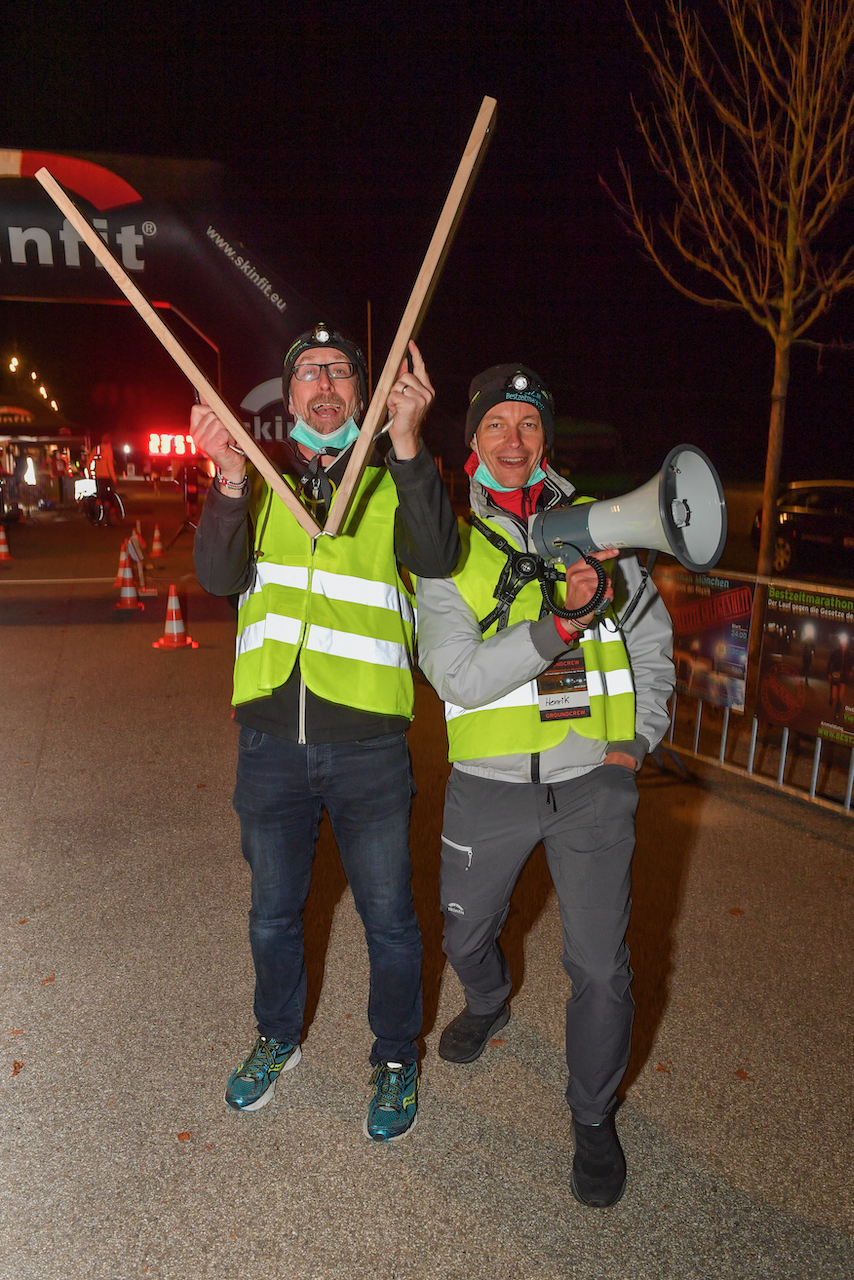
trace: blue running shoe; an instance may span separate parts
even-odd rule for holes
[[[402,1064],[394,1063],[380,1063],[374,1070],[370,1080],[375,1089],[362,1130],[374,1142],[390,1142],[402,1138],[412,1131],[417,1121],[417,1101],[419,1082],[417,1063]]]
[[[232,1108],[241,1111],[257,1111],[272,1099],[280,1071],[290,1070],[298,1064],[301,1058],[301,1051],[298,1044],[287,1044],[260,1035],[253,1049],[229,1078],[224,1100]]]

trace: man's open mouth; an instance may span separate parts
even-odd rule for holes
[[[343,406],[341,401],[321,401],[314,403],[310,406],[311,412],[323,417],[328,416],[333,416],[339,412]]]

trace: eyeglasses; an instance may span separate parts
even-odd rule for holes
[[[293,377],[302,382],[309,382],[318,380],[322,369],[327,370],[330,380],[337,380],[348,379],[355,375],[357,368],[353,362],[339,362],[321,364],[308,362],[295,365],[293,369]]]

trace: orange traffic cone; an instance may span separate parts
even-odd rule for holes
[[[0,562],[5,562],[13,560],[8,545],[7,537],[4,525],[0,524]]]
[[[123,551],[123,562],[121,574],[121,586],[120,597],[115,607],[120,610],[144,609],[144,605],[138,598],[132,563],[125,547]]]
[[[153,643],[153,647],[164,649],[174,649],[190,647],[195,649],[200,646],[186,634],[178,597],[176,585],[171,585],[169,589],[165,629],[165,634],[161,639]]]
[[[123,580],[124,568],[125,564],[128,559],[127,542],[126,540],[122,544],[116,578],[112,586],[117,588],[122,586]]]
[[[152,549],[151,554],[151,558],[160,558],[164,556],[163,548],[159,526],[155,524]]]

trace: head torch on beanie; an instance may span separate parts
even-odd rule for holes
[[[541,378],[532,370],[526,366],[514,364],[504,364],[491,367],[473,379],[469,389],[470,403],[466,418],[465,441],[469,445],[479,425],[490,409],[506,401],[521,401],[538,408],[544,430],[547,447],[551,447],[554,439],[554,399]]]
[[[304,351],[318,349],[325,347],[343,352],[356,366],[358,375],[360,396],[363,410],[368,405],[368,378],[367,363],[364,355],[358,345],[321,320],[312,330],[300,335],[292,345],[285,357],[283,367],[283,398],[287,406],[291,378],[296,360]]]

